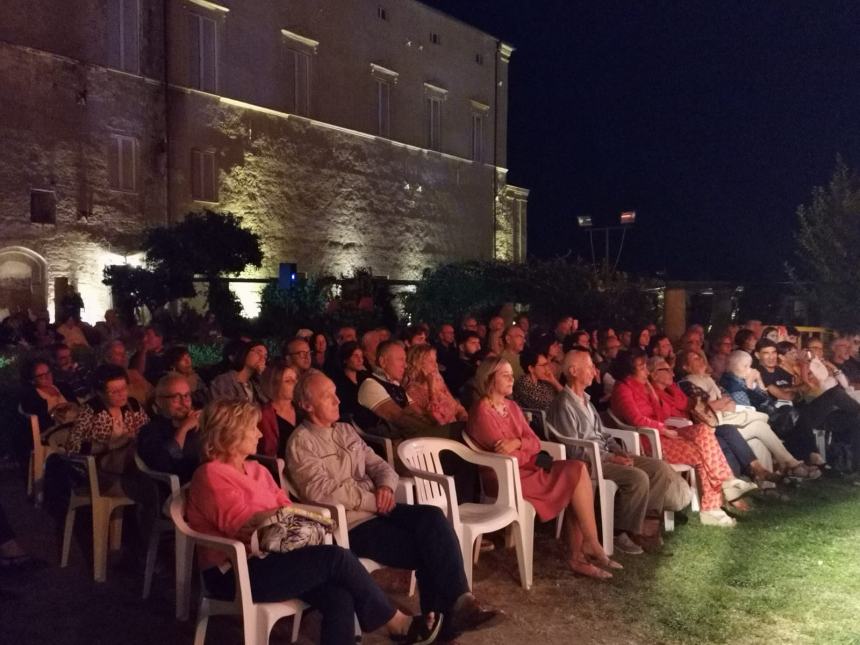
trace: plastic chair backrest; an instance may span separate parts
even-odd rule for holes
[[[440,475],[445,475],[439,459],[439,454],[442,448],[432,442],[424,441],[415,441],[402,444],[402,448],[397,451],[405,466],[418,470]],[[415,487],[418,503],[436,506],[444,510],[448,507],[447,496],[440,483],[418,477],[415,482]],[[456,506],[456,492],[454,492],[455,499],[451,503]]]

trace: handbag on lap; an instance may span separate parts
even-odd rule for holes
[[[320,514],[291,506],[286,506],[280,508],[263,522],[254,532],[251,537],[251,554],[258,557],[266,553],[286,553],[303,547],[323,544],[327,535],[331,534],[336,525],[335,521]]]

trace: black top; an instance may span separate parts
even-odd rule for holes
[[[340,421],[352,422],[359,415],[358,390],[363,380],[369,376],[369,372],[365,371],[357,372],[357,383],[353,383],[342,371],[335,379],[336,391],[337,396],[340,401]]]
[[[184,445],[181,449],[174,437],[176,429],[171,420],[162,416],[157,416],[140,428],[137,438],[137,450],[138,454],[145,464],[153,470],[170,473],[178,475],[181,483],[188,483],[200,462],[200,453],[199,433],[196,429],[188,432]]]
[[[781,367],[776,367],[772,372],[761,366],[760,371],[763,383],[767,386],[775,385],[780,388],[784,388],[791,387],[794,382],[793,376]]]
[[[281,458],[285,458],[286,444],[294,430],[296,426],[280,416],[276,413],[275,415],[278,426],[278,437],[277,456]]]
[[[54,425],[54,421],[50,415],[48,409],[47,401],[38,394],[35,386],[27,385],[22,393],[20,402],[21,408],[25,413],[38,416],[40,427],[40,432],[44,433],[49,428]],[[55,385],[66,400],[70,403],[78,403],[71,388],[66,383],[55,383]]]

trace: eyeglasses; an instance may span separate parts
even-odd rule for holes
[[[162,395],[161,394],[160,398],[169,400],[173,401],[180,400],[191,400],[192,396],[190,392],[188,393],[178,393]]]
[[[309,351],[298,351],[296,352],[290,352],[289,356],[307,357],[311,356]]]
[[[671,371],[671,368],[669,367],[659,367],[654,371]]]
[[[41,378],[52,375],[51,371],[46,371],[41,373],[37,373],[33,375],[33,378]]]

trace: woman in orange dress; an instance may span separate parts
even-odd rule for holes
[[[530,428],[519,406],[508,398],[511,394],[514,380],[511,365],[502,358],[488,358],[483,361],[476,374],[476,383],[481,397],[473,406],[469,416],[467,433],[483,449],[517,458],[523,497],[532,504],[541,520],[546,521],[556,516],[567,507],[569,511],[565,517],[568,528],[568,543],[571,554],[568,564],[575,573],[599,579],[611,578],[612,574],[599,567],[618,569],[623,567],[606,555],[598,539],[591,481],[584,462],[570,459],[552,461],[547,470],[543,466],[539,439]]]

